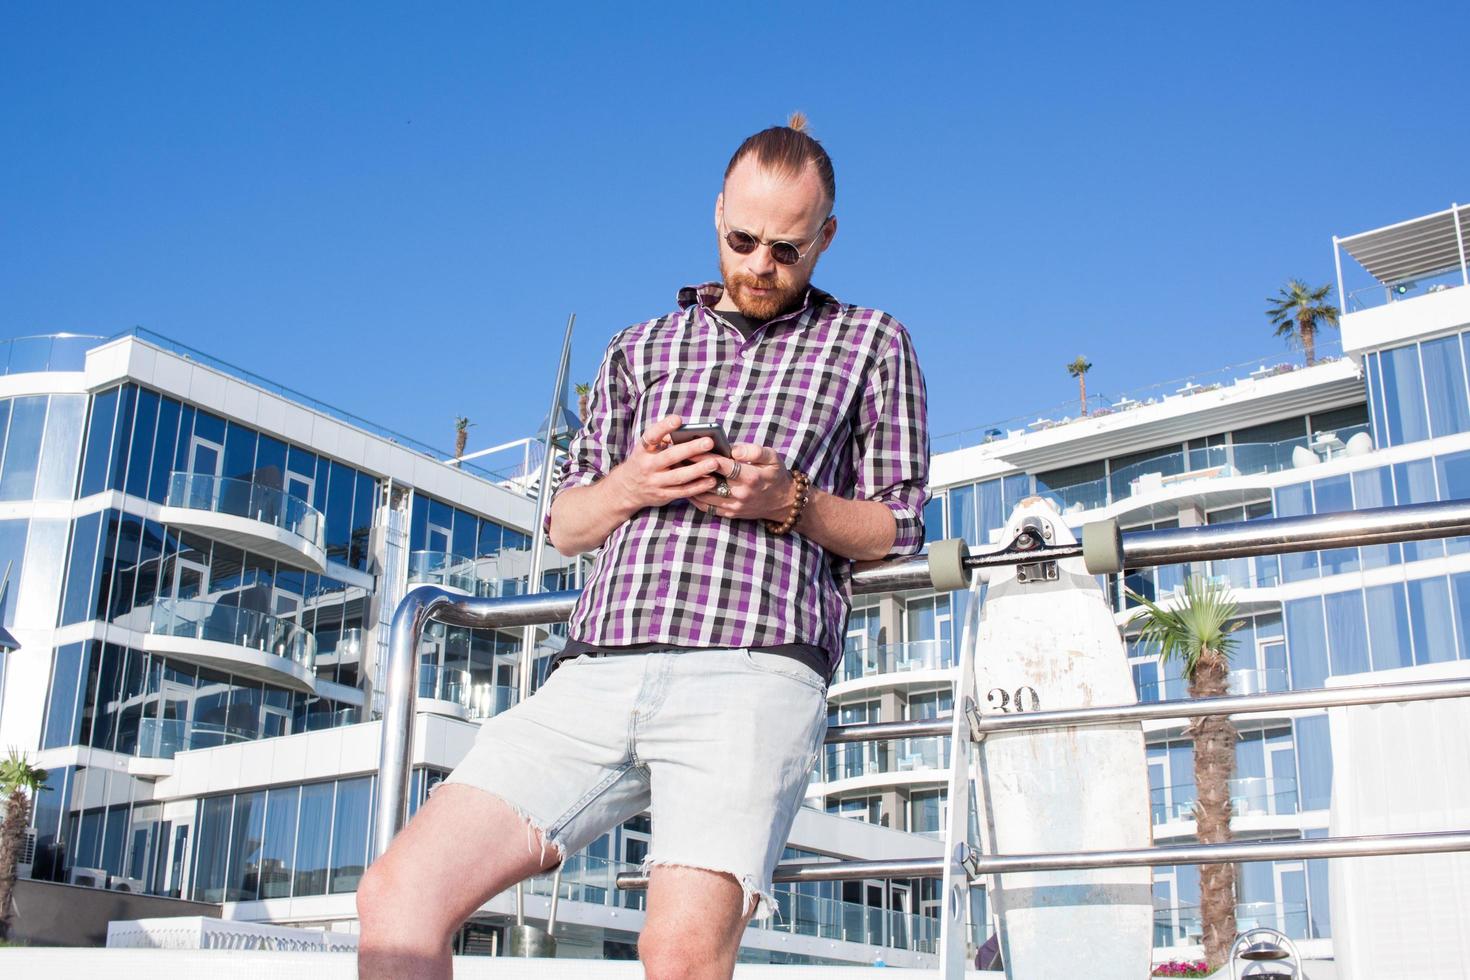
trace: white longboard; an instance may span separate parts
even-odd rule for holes
[[[976,753],[982,853],[1007,855],[1141,848],[1152,846],[1146,759],[1141,726],[1135,722],[1110,725],[1033,730],[986,735]],[[1098,584],[1078,558],[1055,561],[1055,578],[1036,566],[1003,566],[992,571],[977,634],[974,693],[982,715],[1136,703],[1136,697],[1120,635]],[[1006,977],[1022,980],[1085,975],[1091,980],[1133,980],[1150,975],[1152,942],[1151,871],[1147,867],[1008,874],[989,878],[988,899],[998,918]],[[1001,540],[1011,541],[1028,520],[1042,524],[1048,545],[1071,544],[1076,540],[1049,501],[1033,497],[1016,506]]]

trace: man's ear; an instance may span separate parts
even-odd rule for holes
[[[717,234],[723,223],[723,193],[717,194],[714,217]]]

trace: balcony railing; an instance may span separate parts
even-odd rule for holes
[[[258,737],[255,732],[242,727],[216,723],[194,722],[178,719],[142,718],[139,723],[138,739],[134,752],[137,757],[171,759],[180,751],[229,745],[252,740]]]
[[[1233,817],[1256,817],[1278,815],[1293,815],[1299,812],[1297,788],[1295,780],[1288,777],[1243,777],[1230,780],[1229,789]],[[1177,821],[1193,820],[1197,789],[1194,784],[1181,784],[1175,786],[1155,788],[1150,790],[1152,822],[1156,825]]]
[[[803,894],[791,886],[776,885],[777,915],[750,926],[784,933],[929,953],[938,952],[940,918],[890,910]],[[617,873],[637,870],[637,866],[581,853],[569,857],[563,866],[559,889],[560,899],[610,907],[645,909],[646,892],[638,891],[618,891],[615,886]],[[528,881],[528,889],[531,895],[550,896],[553,877],[543,874]]]
[[[1228,693],[1232,695],[1248,695],[1289,691],[1289,683],[1285,667],[1247,670],[1231,670],[1227,676]],[[1189,697],[1187,680],[1181,678],[1171,678],[1140,685],[1138,691],[1139,703],[1156,703],[1161,701],[1181,699]]]
[[[1343,452],[1349,438],[1369,428],[1365,425],[1345,427],[1310,440],[1305,436],[1273,443],[1241,443],[1184,450],[1163,455],[1115,469],[1107,476],[1088,481],[1052,487],[1038,486],[1038,493],[1054,501],[1062,512],[1094,509],[1135,496],[1185,484],[1248,475],[1279,472],[1297,467],[1299,460],[1315,461]],[[1304,457],[1296,451],[1300,448],[1310,455]]]
[[[482,719],[492,717],[511,708],[519,699],[519,690],[513,686],[484,683],[477,683],[470,686],[467,708],[469,717],[473,719]]]
[[[449,702],[467,709],[469,697],[470,673],[461,669],[443,667],[436,664],[420,664],[418,698]]]
[[[495,595],[492,586],[477,576],[474,559],[443,551],[422,550],[412,552],[409,557],[408,568],[408,581],[409,585],[426,584],[451,588],[470,595],[486,597]]]
[[[0,375],[53,371],[84,371],[86,352],[104,342],[104,337],[69,334],[57,334],[16,338],[0,341]]]
[[[813,773],[812,781],[817,783],[832,782],[872,774],[918,772],[931,770],[946,771],[950,764],[951,741],[949,735],[898,740],[890,745],[879,743],[852,743],[826,746]]]
[[[1306,904],[1299,902],[1253,902],[1236,904],[1237,932],[1260,927],[1272,928],[1296,940],[1309,938],[1309,918]],[[1154,912],[1154,946],[1159,947],[1187,945],[1200,945],[1203,932],[1199,907],[1190,905],[1156,905]]]
[[[844,652],[842,665],[836,678],[837,683],[890,673],[953,668],[956,662],[953,646],[948,640],[922,640],[899,644],[874,644],[863,647],[852,646]]]
[[[253,520],[279,528],[297,536],[317,547],[324,547],[324,526],[322,514],[307,502],[276,487],[241,479],[219,477],[209,474],[175,472],[171,474],[166,506],[205,511]]]
[[[156,635],[189,638],[228,644],[260,651],[299,665],[309,672],[314,671],[317,649],[315,636],[296,623],[260,612],[233,606],[196,600],[163,598],[155,601],[151,615],[150,632]]]

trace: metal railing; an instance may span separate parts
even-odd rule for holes
[[[320,548],[324,547],[324,522],[322,514],[308,502],[277,487],[242,479],[220,477],[210,474],[179,471],[171,474],[165,504],[171,507],[204,511],[254,520],[289,532]]]
[[[1437,503],[1120,534],[1115,524],[1084,529],[1083,544],[1046,545],[1038,532],[1025,527],[1010,544],[975,555],[941,548],[933,570],[927,555],[858,568],[851,583],[854,593],[877,593],[931,587],[936,579],[949,580],[948,563],[957,560],[967,576],[985,576],[988,569],[1080,558],[1091,575],[1133,568],[1466,535],[1470,533],[1470,499]],[[986,876],[1027,872],[1470,851],[1470,829],[1428,833],[1159,846],[1140,849],[982,856],[962,842],[943,857],[905,860],[820,862],[777,866],[774,881],[793,882],[952,876],[974,883]],[[994,733],[1129,722],[1465,697],[1470,696],[1470,679],[1450,679],[1021,713],[982,715],[968,697],[959,717],[829,727],[824,741],[835,744],[942,736],[966,730],[974,742]],[[499,599],[472,599],[429,586],[412,591],[395,610],[390,647],[373,854],[382,855],[404,822],[408,787],[418,642],[430,621],[485,629],[556,622],[570,615],[578,593],[563,592]],[[625,873],[616,884],[622,889],[647,888],[647,875]],[[949,968],[960,962],[953,946],[944,951]],[[961,919],[957,897],[952,915]]]
[[[156,635],[190,638],[222,643],[255,650],[298,664],[310,671],[314,671],[317,648],[314,635],[294,622],[250,609],[198,600],[161,598],[155,601],[150,618],[150,632]]]

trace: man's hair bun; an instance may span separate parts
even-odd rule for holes
[[[792,130],[801,133],[805,133],[807,128],[807,118],[802,111],[798,110],[791,113],[788,122],[787,127]]]

